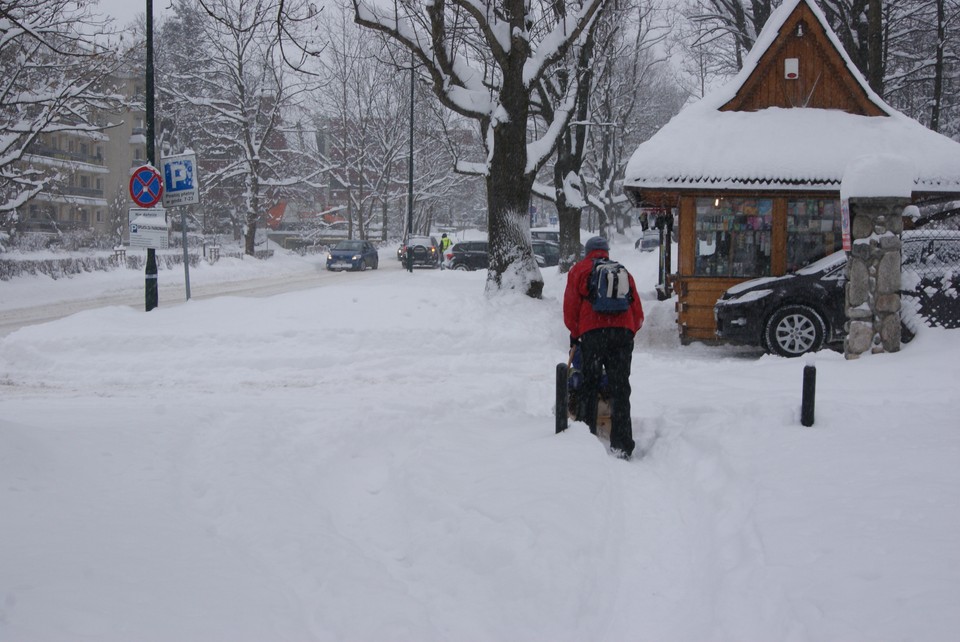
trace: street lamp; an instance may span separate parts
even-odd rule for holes
[[[145,90],[146,152],[148,164],[156,168],[155,147],[154,100],[153,31],[153,23],[152,0],[146,0],[146,62],[145,73],[146,77]],[[145,274],[145,308],[148,312],[158,306],[158,290],[156,252],[151,246],[147,251]]]
[[[412,234],[413,214],[413,187],[414,165],[414,146],[413,142],[414,126],[415,75],[414,54],[411,49],[410,101],[409,126],[409,148],[408,171],[408,198],[407,235]]]

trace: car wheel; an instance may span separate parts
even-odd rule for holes
[[[376,259],[373,264],[372,269],[377,270],[379,266],[379,261],[380,260]]]
[[[453,270],[464,271],[469,271],[469,267],[465,264],[461,263],[454,266]]]
[[[358,265],[358,271],[365,271],[367,267],[365,260],[361,259]]]
[[[826,334],[826,328],[823,318],[812,307],[801,305],[790,305],[777,310],[770,318],[765,326],[764,337],[767,348],[778,355],[786,357],[795,357],[806,353],[819,351],[823,347]]]

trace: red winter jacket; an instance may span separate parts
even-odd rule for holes
[[[593,260],[599,258],[609,258],[607,250],[594,250],[572,268],[568,274],[563,306],[565,325],[575,339],[592,330],[607,327],[624,327],[635,333],[642,327],[644,315],[633,277],[628,277],[633,298],[629,310],[620,314],[604,314],[595,312],[588,298],[589,280],[593,265]]]

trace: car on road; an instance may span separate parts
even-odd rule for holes
[[[327,255],[326,264],[327,269],[333,271],[351,270],[362,271],[368,268],[378,269],[379,257],[377,249],[371,242],[363,240],[345,240],[339,242],[330,249]]]
[[[786,357],[793,357],[820,350],[825,346],[843,343],[846,319],[844,286],[845,282],[846,253],[840,250],[793,273],[778,277],[763,277],[743,282],[728,289],[715,304],[714,311],[718,338],[735,343],[759,346],[770,352]]]
[[[446,250],[443,259],[445,268],[464,271],[470,270],[485,269],[489,267],[488,246],[487,241],[462,241],[454,244]]]
[[[412,254],[414,266],[424,266],[435,268],[440,266],[441,256],[439,245],[435,237],[422,235],[411,235],[408,239],[401,244],[397,251],[397,257],[399,261],[403,262],[408,248]]]

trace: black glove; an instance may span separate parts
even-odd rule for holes
[[[572,335],[570,335],[570,347],[574,347],[580,344],[579,338],[576,338]]]

